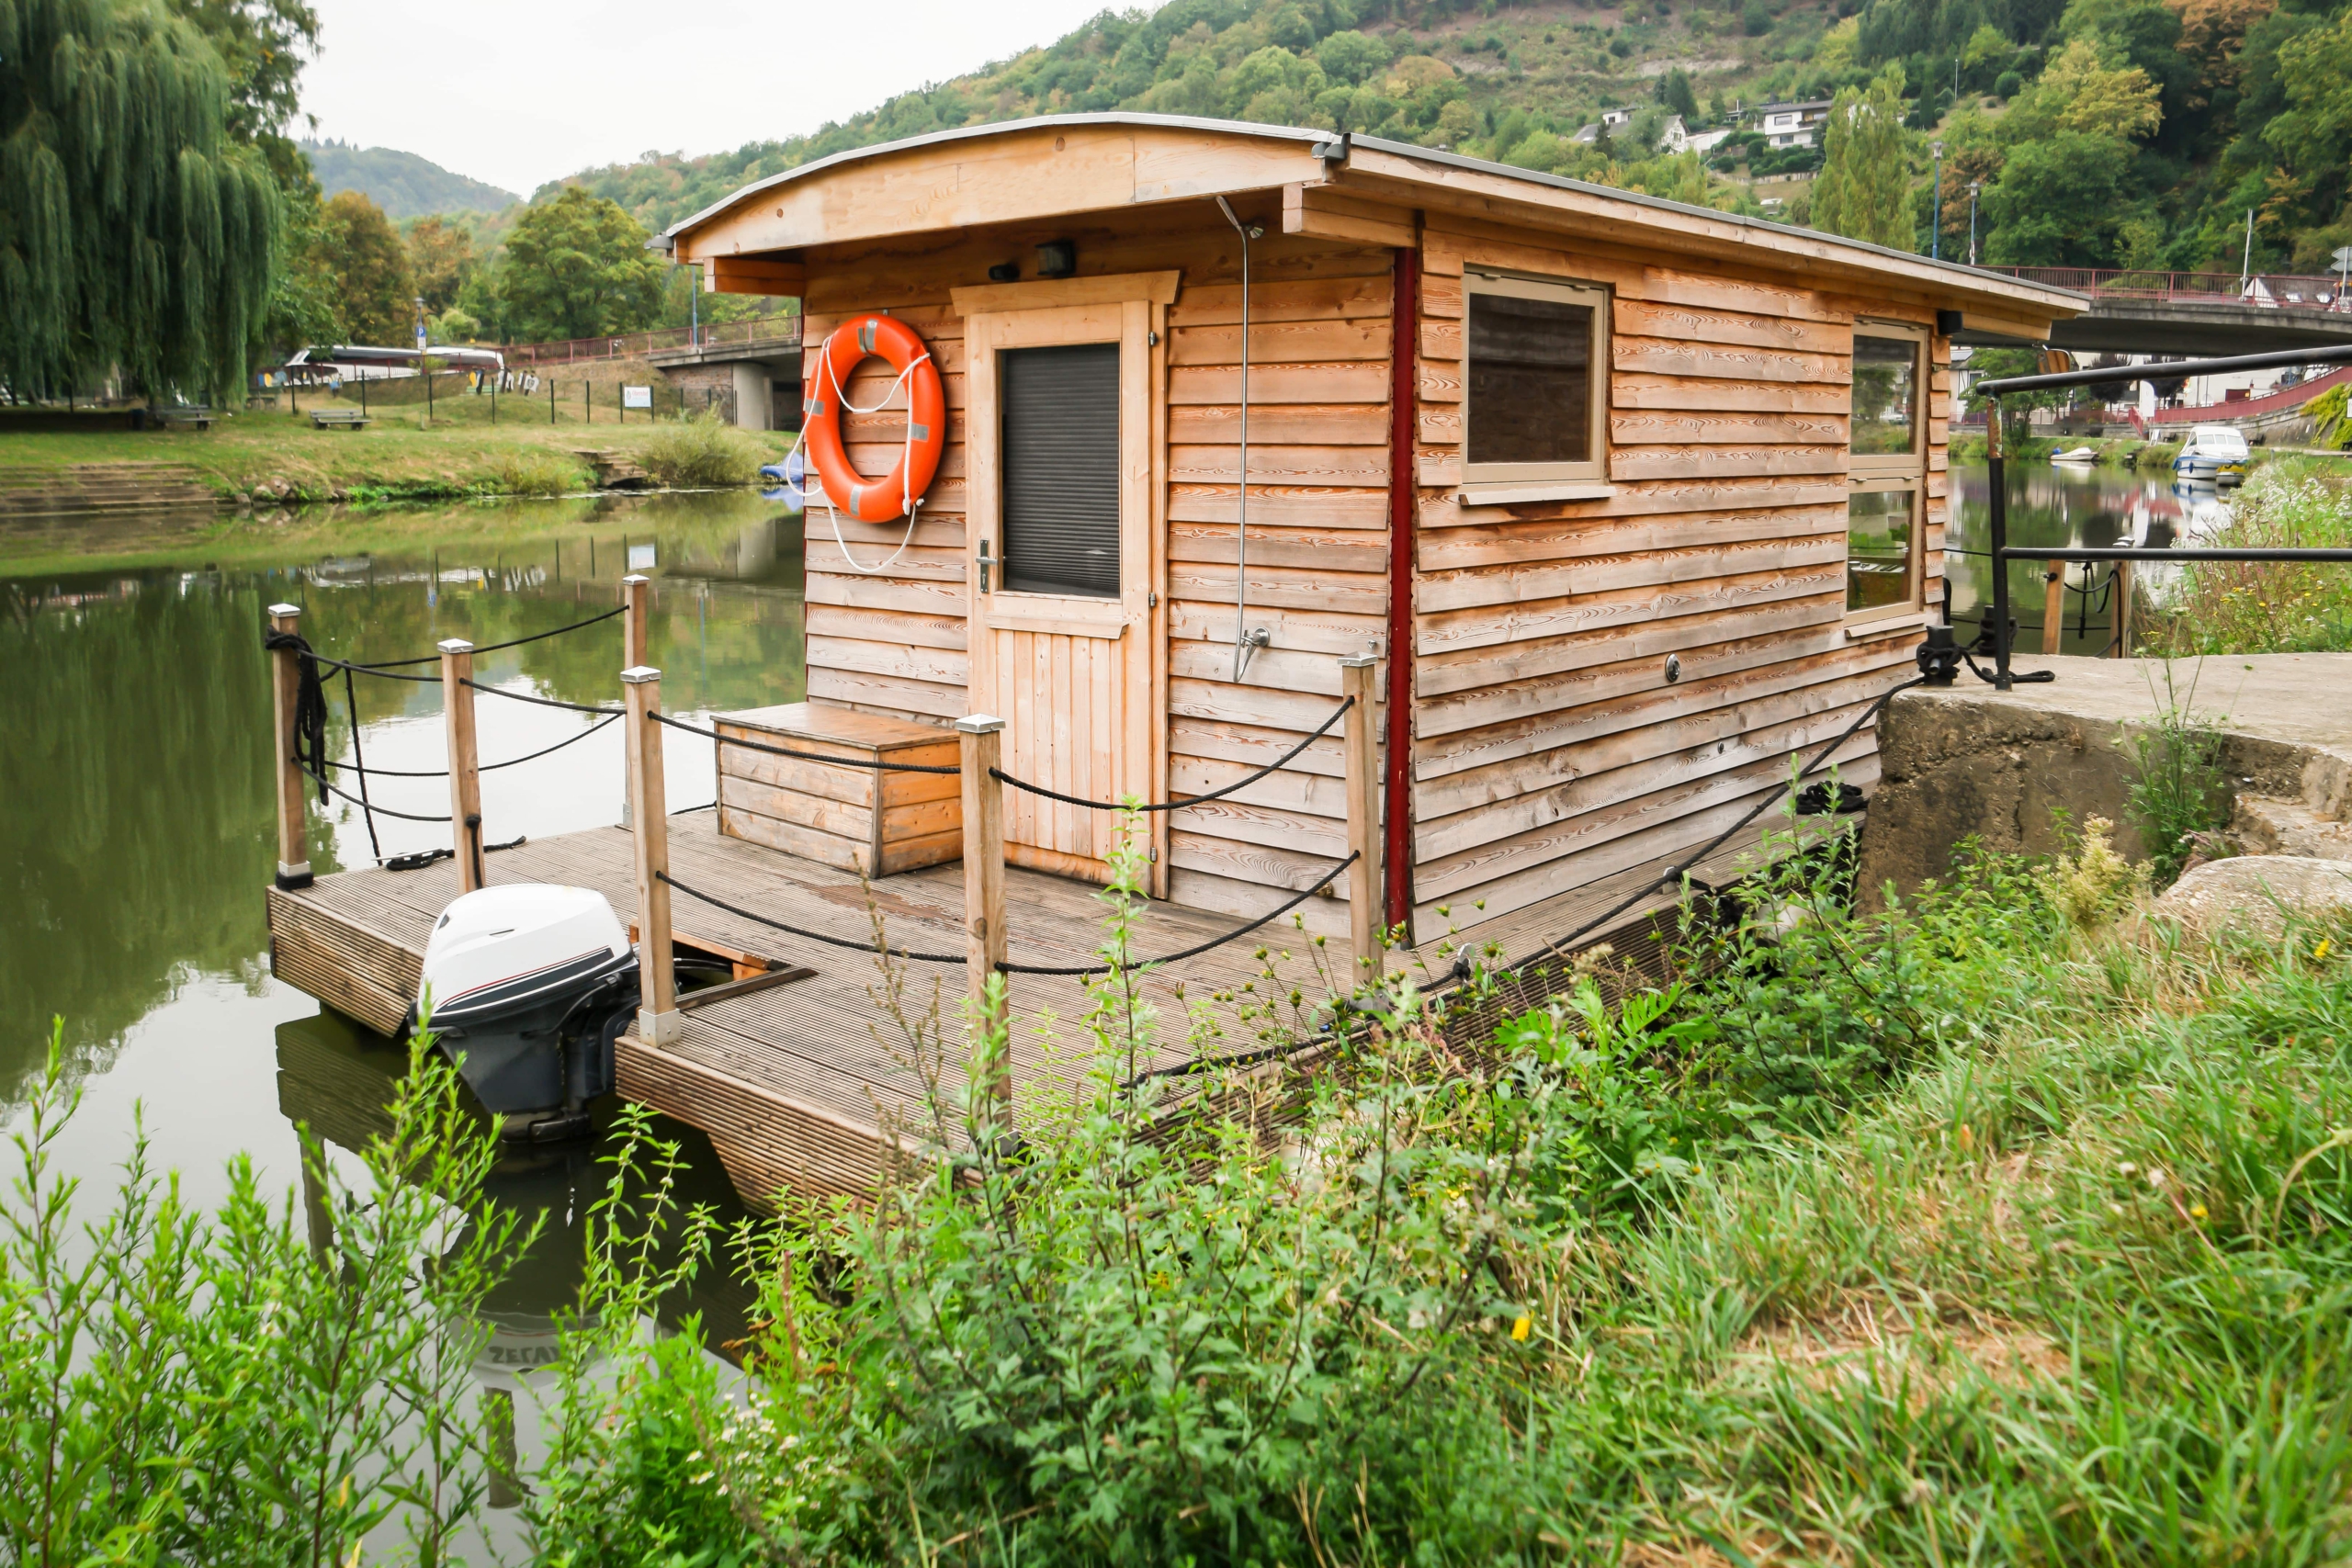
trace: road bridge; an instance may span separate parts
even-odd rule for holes
[[[645,355],[648,361],[673,383],[684,388],[723,388],[731,392],[735,424],[752,429],[798,428],[803,348],[797,315],[775,321],[775,325],[788,329],[754,336],[730,336],[729,341],[704,341],[653,348]]]
[[[2352,310],[2334,276],[2263,274],[2245,278],[2226,274],[2058,268],[2006,267],[1991,269],[2028,281],[2079,290],[2092,296],[2094,304],[2085,314],[2052,327],[2049,344],[2078,352],[2164,354],[2205,356],[2352,344]],[[2015,346],[2018,340],[1964,331],[1956,341],[1975,346]]]

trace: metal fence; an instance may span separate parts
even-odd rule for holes
[[[2245,276],[2222,273],[2144,270],[1997,266],[1986,268],[2028,282],[2098,295],[2192,303],[2239,303],[2265,307],[2339,310],[2349,308],[2336,275],[2256,274]]]
[[[797,314],[786,316],[774,315],[691,328],[672,329],[541,343],[503,344],[500,349],[509,367],[640,357],[656,352],[756,343],[795,346],[800,342],[801,320]]]

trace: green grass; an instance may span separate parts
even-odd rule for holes
[[[558,399],[552,424],[546,398],[500,397],[496,425],[486,398],[437,399],[429,425],[422,403],[384,406],[370,397],[370,426],[358,430],[319,430],[308,416],[316,408],[359,410],[358,400],[304,395],[300,411],[247,410],[205,431],[0,434],[0,465],[59,468],[76,463],[150,461],[190,464],[223,499],[287,485],[300,501],[456,498],[472,495],[548,495],[593,489],[593,477],[574,449],[594,447],[638,454],[656,446],[678,422],[636,416],[621,423],[609,398],[596,403],[592,421],[582,423],[579,399]],[[790,433],[742,433],[740,446],[766,461],[786,450]]]
[[[537,1386],[548,1457],[520,1480],[539,1562],[646,1565],[690,1562],[2339,1562],[2352,1545],[2352,930],[2294,929],[2278,945],[2189,952],[2145,920],[2137,876],[2086,852],[2066,866],[1969,862],[1882,919],[1849,914],[1834,852],[1785,860],[1736,901],[1694,908],[1683,942],[1686,977],[1664,990],[1613,970],[1604,954],[1487,1039],[1446,1040],[1443,1021],[1404,980],[1362,997],[1350,1039],[1310,1077],[1211,1077],[1222,1095],[1155,1127],[1180,1085],[1127,1087],[1137,1035],[1183,1030],[1181,1007],[1114,973],[1078,1018],[967,1030],[885,980],[924,1105],[904,1130],[911,1156],[869,1203],[797,1205],[724,1251],[763,1295],[727,1380],[688,1331],[640,1330],[707,1222],[665,1201],[669,1155],[635,1132],[594,1211],[582,1308]],[[1032,1107],[1023,1140],[990,1136],[984,1086],[1016,1028],[1058,1037],[1071,1091]],[[119,1300],[126,1343],[194,1334],[207,1367],[243,1318],[169,1291]],[[332,1501],[374,1506],[347,1449],[319,1470],[306,1415],[280,1439],[233,1428],[256,1461],[291,1450],[329,1481]],[[377,1260],[357,1225],[338,1273],[274,1239],[275,1267],[330,1308]],[[39,1292],[0,1290],[18,1323],[4,1342],[38,1389]],[[1107,955],[1132,938],[1137,856],[1105,893]],[[459,1197],[472,1168],[453,1122],[433,1120]],[[0,1521],[16,1553],[37,1538],[39,1495]],[[206,1481],[241,1498],[249,1460],[225,1450]],[[76,1544],[114,1519],[100,1496],[68,1533]],[[78,1434],[102,1432],[102,1404],[74,1404]]]
[[[2155,648],[2173,654],[2334,651],[2352,649],[2352,572],[2331,563],[2216,561],[2186,566],[2178,588],[2151,619]],[[2233,547],[2345,547],[2352,545],[2352,487],[2341,463],[2331,457],[2283,456],[2259,462],[2232,505],[2233,523],[2213,543]]]

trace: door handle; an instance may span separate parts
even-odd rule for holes
[[[981,594],[990,593],[990,567],[1001,567],[1003,563],[1002,558],[990,554],[990,540],[983,539],[980,544],[977,558],[979,572],[978,585]]]

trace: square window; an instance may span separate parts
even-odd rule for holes
[[[1604,466],[1607,346],[1606,292],[1596,288],[1470,274],[1464,277],[1464,479],[1470,481],[1600,479]]]
[[[1907,608],[1914,603],[1917,559],[1917,531],[1916,525],[1916,492],[1908,488],[1863,491],[1849,495],[1848,527],[1847,614],[1853,615]]]

